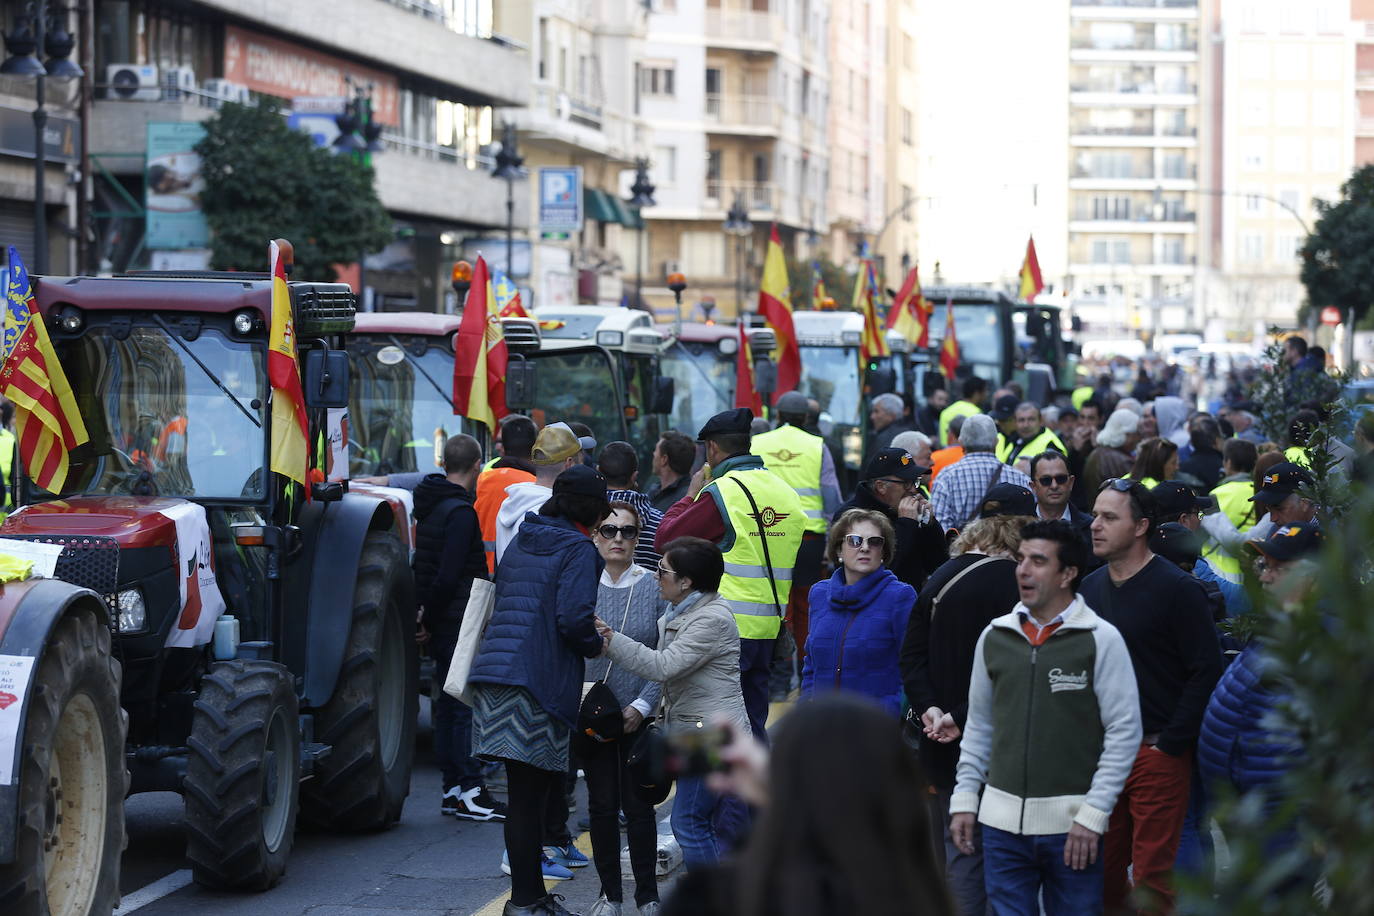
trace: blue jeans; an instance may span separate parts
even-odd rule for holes
[[[741,809],[747,818],[747,810],[742,802],[732,797],[723,797],[711,791],[700,777],[678,778],[670,825],[683,854],[684,863],[689,871],[716,865],[724,852],[728,851],[728,839],[717,831],[717,819],[734,824],[737,820],[735,808]]]
[[[456,786],[465,791],[482,785],[481,766],[471,753],[472,737],[472,709],[441,690],[433,702],[434,752],[442,770],[443,787],[445,791]],[[444,684],[457,640],[457,634],[432,635],[431,654],[435,662],[435,677],[440,685]]]
[[[1037,896],[1043,893],[1044,913],[1048,916],[1084,916],[1103,912],[1103,853],[1100,842],[1096,861],[1079,872],[1064,864],[1064,848],[1067,834],[1036,836],[1018,835],[983,825],[983,863],[989,905],[995,916],[1037,916],[1041,912]]]

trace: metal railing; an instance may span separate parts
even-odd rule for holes
[[[1165,212],[1157,218],[1149,210],[1121,215],[1111,215],[1095,214],[1088,210],[1078,210],[1073,221],[1082,222],[1141,223],[1195,223],[1196,216],[1195,212],[1187,211]]]
[[[1143,95],[1196,95],[1196,84],[1184,83],[1168,83],[1158,84],[1151,82],[1128,84],[1104,81],[1088,81],[1070,84],[1071,92],[1078,93],[1090,92],[1096,93]]]
[[[1176,8],[1196,8],[1199,0],[1071,0],[1071,5],[1077,7]]]
[[[535,84],[530,110],[545,112],[555,118],[567,121],[572,124],[599,131],[609,143],[627,148],[637,146],[641,138],[641,126],[625,114],[607,107],[601,102],[572,95],[553,86]]]
[[[778,37],[782,31],[777,17],[772,13],[741,10],[706,9],[705,14],[705,30],[707,39],[734,41],[766,42],[776,45],[780,43]]]
[[[1143,136],[1196,137],[1197,129],[1191,126],[1177,127],[1166,125],[1157,128],[1150,125],[1133,125],[1124,127],[1084,124],[1072,126],[1070,133],[1074,136],[1129,136],[1134,137]]]
[[[1196,39],[1160,42],[1152,35],[1137,36],[1133,41],[1126,43],[1076,36],[1071,41],[1071,50],[1120,51],[1158,51],[1197,52],[1198,44]]]
[[[458,12],[463,0],[383,0],[391,5],[399,7],[423,18],[431,20],[454,32],[476,38],[489,39],[494,37],[489,28],[483,28],[482,23],[469,19]]]
[[[1075,165],[1070,176],[1074,178],[1109,180],[1152,180],[1156,179],[1177,180],[1195,179],[1197,170],[1195,163],[1181,166],[1166,166],[1157,170],[1153,168],[1133,168],[1128,170],[1108,169],[1095,169],[1089,166]]]
[[[483,154],[470,154],[463,150],[448,146],[415,140],[396,133],[384,133],[380,136],[387,149],[424,159],[445,162],[470,169],[493,169],[495,165],[494,157]]]
[[[777,199],[777,186],[771,183],[739,182],[730,182],[708,179],[705,183],[705,197],[708,203],[714,203],[723,208],[728,207],[738,196],[742,196],[747,208],[752,211],[774,211]]]
[[[764,96],[708,94],[705,98],[705,117],[707,121],[725,125],[777,129],[781,123],[781,101]]]

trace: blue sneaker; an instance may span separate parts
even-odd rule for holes
[[[590,862],[589,858],[578,850],[574,845],[570,844],[566,846],[543,846],[544,855],[557,865],[567,868],[579,868],[588,866]]]
[[[567,868],[551,860],[546,853],[542,858],[542,875],[544,879],[560,881],[574,878],[573,873]],[[508,851],[503,851],[501,871],[508,876],[511,874],[508,855]]]

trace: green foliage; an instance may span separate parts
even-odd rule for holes
[[[789,255],[786,260],[790,286],[792,293],[793,307],[797,309],[815,309],[820,307],[814,301],[814,281],[813,263],[811,259],[794,259]],[[817,259],[828,296],[834,299],[836,310],[850,309],[854,280],[853,274],[847,274],[841,266],[835,264],[825,257]]]
[[[392,238],[392,223],[375,192],[372,166],[316,146],[306,133],[290,129],[276,104],[265,102],[257,107],[227,104],[205,124],[207,135],[195,149],[202,157],[206,186],[201,199],[212,235],[212,267],[224,270],[266,270],[268,241],[280,237],[292,241],[295,254],[294,279],[333,281],[337,277],[333,265],[356,262],[363,253],[381,250]]]
[[[1266,437],[1277,444],[1285,444],[1290,418],[1304,403],[1333,404],[1348,375],[1332,375],[1313,372],[1303,372],[1293,375],[1283,358],[1283,344],[1276,342],[1267,347],[1257,376],[1249,394],[1256,405],[1259,424]],[[1277,336],[1279,328],[1272,328],[1271,333]]]
[[[1319,219],[1299,254],[1302,263],[1300,278],[1306,289],[1309,302],[1315,307],[1334,306],[1341,308],[1349,323],[1358,324],[1374,302],[1374,164],[1357,168],[1342,186],[1342,199],[1336,202],[1316,201]]]

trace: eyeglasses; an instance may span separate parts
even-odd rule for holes
[[[659,564],[656,568],[656,575],[659,579],[666,575],[674,576],[678,575],[675,571],[664,567],[663,565]]]
[[[881,550],[886,542],[884,536],[871,536],[866,539],[861,536],[852,534],[844,536],[844,543],[853,548],[861,548],[866,542],[868,547],[873,550]]]
[[[637,539],[639,535],[639,528],[633,525],[617,526],[606,524],[597,528],[597,532],[604,538],[608,540],[612,540],[618,535],[628,541]]]
[[[892,478],[878,478],[876,482],[884,482],[897,485],[903,487],[913,487],[917,485],[917,481],[910,481]]]
[[[1070,478],[1070,474],[1058,474],[1054,475],[1043,475],[1036,478],[1041,486],[1048,487],[1052,485],[1062,485],[1067,483]]]

